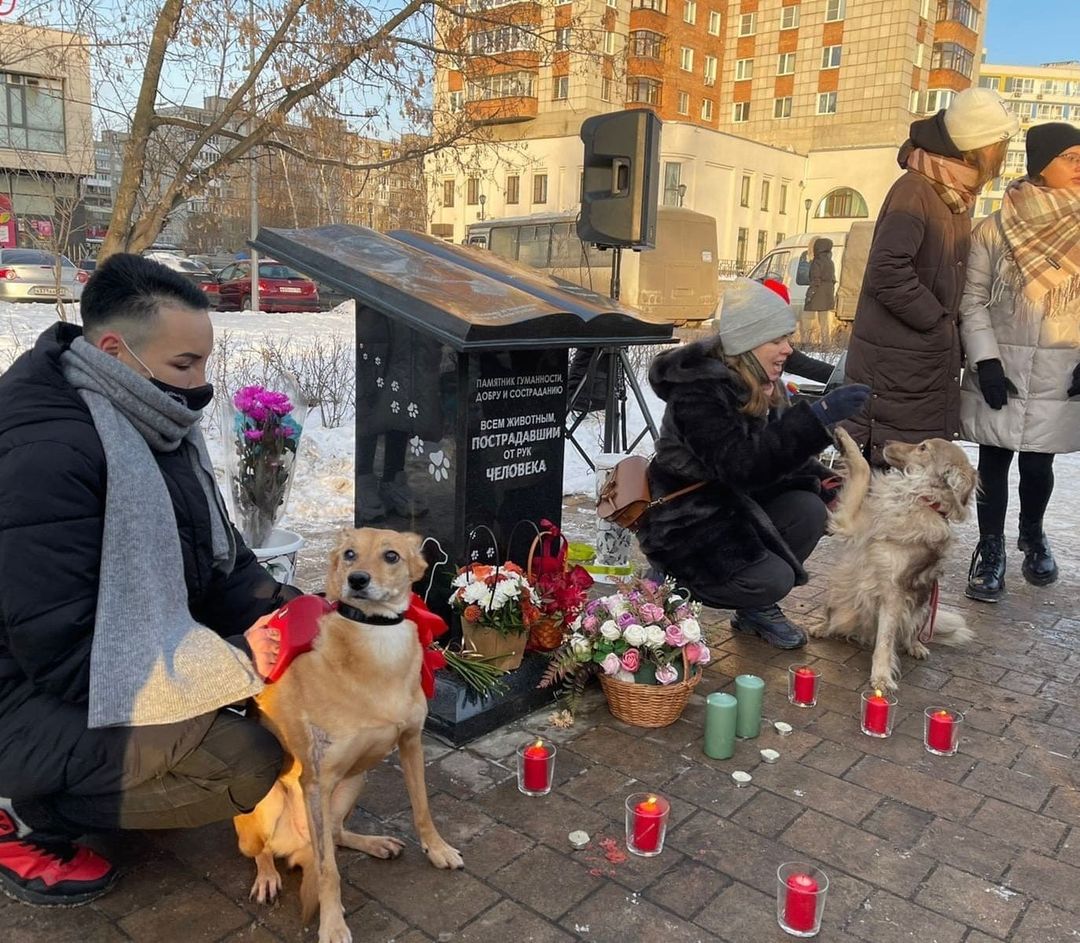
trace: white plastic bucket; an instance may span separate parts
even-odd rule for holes
[[[295,532],[275,528],[272,532],[267,546],[259,548],[251,548],[259,563],[278,581],[284,583],[291,583],[295,574],[296,556],[305,543],[304,538]]]
[[[587,568],[600,582],[607,582],[614,578],[631,574],[633,569],[630,563],[630,557],[633,539],[632,533],[616,524],[604,520],[597,516],[596,554],[593,566]],[[596,492],[598,497],[608,473],[617,464],[628,456],[622,453],[602,453],[594,457],[596,480]]]

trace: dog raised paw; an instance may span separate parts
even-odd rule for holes
[[[438,868],[456,870],[464,867],[463,859],[459,851],[444,841],[434,842],[422,848],[432,864]]]
[[[923,660],[929,657],[930,651],[923,643],[914,639],[908,647],[907,651],[910,656],[916,659]]]

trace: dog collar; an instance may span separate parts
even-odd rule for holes
[[[404,621],[404,613],[393,617],[387,616],[369,615],[357,608],[340,601],[333,604],[337,612],[351,621],[364,624],[383,626],[397,625]]]
[[[919,499],[923,504],[934,511],[943,518],[947,518],[947,511],[943,510],[942,506],[940,502],[933,502],[924,497]]]

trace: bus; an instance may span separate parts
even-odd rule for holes
[[[655,249],[623,252],[620,279],[620,300],[641,311],[679,326],[713,318],[719,299],[716,224],[714,218],[683,208],[659,207]],[[613,252],[582,243],[576,233],[576,212],[543,214],[479,221],[468,226],[464,244],[489,250],[506,260],[522,262],[557,277],[604,295],[609,294]]]

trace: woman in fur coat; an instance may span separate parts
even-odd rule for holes
[[[1053,489],[1054,453],[1080,451],[1080,330],[1080,130],[1063,122],[1032,127],[1026,136],[1027,176],[1008,187],[1001,210],[981,221],[974,233],[961,312],[961,335],[968,363],[961,389],[962,437],[979,444],[980,490],[977,503],[980,539],[972,560],[966,595],[979,601],[996,602],[1003,593],[1006,564],[1004,532],[1010,464],[1018,451],[1020,515],[1018,548],[1025,554],[1021,572],[1028,583],[1040,586],[1056,581],[1058,570],[1043,529],[1043,517]]]
[[[795,314],[774,292],[750,279],[739,279],[725,291],[717,335],[660,354],[650,367],[649,382],[666,406],[649,475],[651,493],[659,497],[703,480],[704,487],[649,510],[637,534],[648,561],[709,607],[736,609],[732,624],[735,630],[753,633],[784,649],[805,645],[805,633],[791,624],[777,605],[793,587],[808,580],[802,565],[825,532],[826,508],[821,482],[832,473],[812,458],[832,441],[827,426],[853,415],[869,397],[868,387],[846,385],[813,404],[788,405],[780,380],[791,347],[789,337],[795,326]]]

